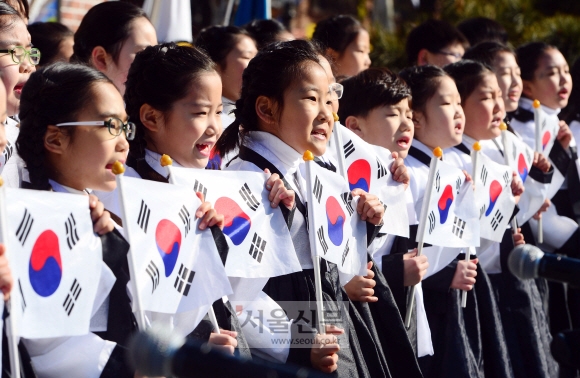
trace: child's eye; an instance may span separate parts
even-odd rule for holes
[[[308,99],[308,100],[316,102],[317,101],[316,97],[312,96],[305,98]]]

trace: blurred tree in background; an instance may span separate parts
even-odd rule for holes
[[[486,17],[494,19],[503,25],[508,32],[510,44],[515,47],[530,41],[543,41],[556,46],[560,49],[571,66],[580,56],[580,1],[575,0],[437,0],[429,2],[428,9],[421,9],[417,12],[409,12],[409,7],[401,7],[396,32],[390,33],[381,25],[372,25],[371,38],[373,49],[371,56],[374,66],[385,66],[397,71],[406,66],[405,43],[407,35],[412,28],[428,18],[436,18],[445,20],[455,25],[461,21],[471,17]]]

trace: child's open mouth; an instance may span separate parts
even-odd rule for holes
[[[396,141],[397,145],[402,148],[409,148],[410,144],[409,145],[410,139],[409,137],[402,137]]]
[[[313,130],[311,133],[312,136],[317,139],[322,141],[326,141],[326,133],[324,130],[320,129],[321,130]]]
[[[17,84],[14,88],[14,92],[19,95],[21,94],[23,86],[25,85],[23,84]]]
[[[205,144],[196,144],[195,146],[201,155],[209,157],[211,152],[212,144],[207,143]]]

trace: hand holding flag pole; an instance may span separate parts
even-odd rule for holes
[[[12,311],[12,306],[13,302],[10,298],[6,303],[7,308],[10,315],[5,319],[7,331],[7,335],[10,359],[10,368],[12,373],[11,377],[20,378],[21,375],[18,351],[16,325],[13,318],[16,316],[16,311]],[[7,231],[6,200],[5,187],[3,179],[0,176],[0,240],[6,245],[8,232]],[[6,257],[10,263],[10,251],[6,248]],[[15,282],[18,277],[14,277]],[[16,274],[13,269],[13,274]]]
[[[541,117],[540,101],[536,99],[533,102],[534,113],[535,133],[535,151],[539,153],[543,152],[542,142]],[[538,220],[537,241],[539,244],[543,243],[543,222],[541,216]]]
[[[431,158],[430,167],[426,189],[423,199],[417,234],[417,239],[418,247],[417,256],[420,256],[422,253],[428,213],[428,209],[432,193],[436,173],[438,168],[438,164],[443,154],[441,147],[436,147],[433,151],[433,157]],[[415,284],[410,289],[407,295],[407,302],[405,318],[405,326],[408,330],[410,326],[411,317],[414,305],[414,301],[416,288]]]
[[[141,296],[138,289],[139,285],[137,284],[138,276],[135,269],[136,265],[136,260],[135,251],[130,247],[128,258],[128,262],[131,280],[132,281],[134,290],[132,294],[136,305],[136,320],[140,331],[144,331],[146,329],[146,325]],[[125,168],[121,162],[117,161],[112,165],[112,171],[116,176],[116,182],[119,195],[120,209],[122,219],[127,220],[127,210],[124,195],[122,178]],[[125,235],[130,246],[134,245],[131,241],[130,222],[126,222],[123,226],[125,229]]]
[[[318,333],[321,334],[325,333],[324,321],[322,289],[321,284],[320,262],[321,258],[317,252],[317,245],[314,221],[314,216],[310,216],[308,217],[309,238],[311,249],[314,268],[316,305],[317,311],[317,321]],[[314,214],[313,197],[313,193],[311,165],[314,164],[314,156],[308,149],[303,156],[306,168],[306,178],[308,214]]]
[[[504,155],[505,164],[511,167],[515,166],[511,160],[511,156],[507,153],[506,149],[507,143],[508,145],[507,135],[508,131],[507,126],[503,121],[500,125],[500,127],[502,138],[502,143],[504,147],[504,151],[503,155]],[[514,216],[511,221],[510,225],[511,225],[513,232],[511,233],[516,233],[518,228],[517,220],[515,216]]]
[[[345,157],[342,149],[343,147],[342,135],[339,129],[341,126],[339,122],[339,118],[337,114],[333,112],[334,121],[333,134],[332,132],[333,143],[335,147],[338,164],[338,173],[347,180],[348,180]]]
[[[163,154],[160,159],[161,166],[165,168],[168,175],[168,180],[170,184],[175,185],[175,181],[174,177],[172,173],[172,165],[173,161],[169,155]],[[220,330],[215,313],[213,308],[214,307],[210,305],[208,312],[209,318],[214,328],[214,331],[218,334],[220,334]]]

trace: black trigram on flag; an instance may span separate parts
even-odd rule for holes
[[[188,236],[187,235],[191,228],[191,219],[190,214],[185,206],[186,205],[183,205],[179,212],[179,216],[181,219],[184,225],[184,232],[186,238]]]
[[[435,213],[432,211],[431,211],[428,216],[429,226],[429,233],[430,235],[433,231],[435,227],[436,222]]]
[[[76,244],[80,238],[79,237],[77,232],[76,223],[72,212],[65,223],[66,235],[68,248],[72,250],[72,249]]]
[[[150,276],[152,283],[152,294],[158,286],[159,284],[159,277],[160,277],[158,268],[157,267],[152,260],[151,260],[146,269],[147,274]]]
[[[348,158],[355,150],[352,140],[349,140],[344,146],[344,150],[345,158]]]
[[[248,207],[254,211],[255,211],[259,208],[260,203],[253,194],[250,189],[246,182],[239,191],[239,193],[248,206]]]
[[[352,201],[353,197],[351,193],[350,192],[346,192],[341,194],[341,198],[351,217],[354,212],[351,201]]]
[[[11,141],[7,141],[7,144],[3,153],[4,155],[5,160],[5,164],[6,164],[13,154],[13,145],[9,142]]]
[[[207,196],[207,188],[206,188],[197,180],[195,180],[193,189],[195,192],[199,192],[203,194],[204,198],[204,200]]]
[[[63,304],[63,308],[69,317],[71,313],[82,290],[82,289],[76,278],[75,278],[67,296]]]
[[[466,222],[456,216],[455,217],[452,232],[458,237],[461,239],[463,235],[466,224]]]
[[[322,189],[323,187],[319,180],[318,176],[316,176],[313,191],[313,193],[315,197],[318,201],[318,203],[320,203],[322,194]]]
[[[456,183],[456,192],[458,195],[461,187],[461,178],[459,177],[457,177],[456,181],[455,185]]]
[[[187,268],[182,264],[181,265],[179,271],[174,284],[174,288],[180,293],[184,296],[187,296],[191,287],[191,285],[195,275],[195,272]]]
[[[18,280],[19,291],[21,296],[21,304],[23,313],[26,307],[26,303],[20,280]]]
[[[502,221],[504,217],[498,208],[495,213],[491,221],[491,227],[492,227],[495,232]]]
[[[388,172],[388,170],[383,166],[378,158],[377,159],[377,164],[378,168],[377,173],[377,179],[380,179],[385,176]]]
[[[486,205],[484,204],[480,209],[480,214],[479,219],[481,219],[481,218],[485,212],[486,210]]]
[[[342,266],[344,266],[344,263],[348,254],[350,249],[349,248],[349,241],[351,240],[347,240],[347,242],[344,250],[342,256]]]
[[[513,161],[517,163],[517,148],[515,143],[512,143],[512,151]],[[527,150],[526,151],[527,153]]]
[[[485,165],[484,165],[481,172],[480,177],[485,187],[487,179],[488,175],[488,171]]]
[[[326,254],[328,250],[328,245],[325,240],[324,231],[324,229],[322,225],[318,230],[317,233],[318,238],[320,242],[324,254]]]
[[[254,234],[251,246],[249,252],[250,256],[254,259],[260,264],[265,250],[265,247],[267,243],[263,238],[257,235],[257,233],[254,233]]]
[[[436,172],[435,183],[435,187],[438,193],[440,190],[440,175],[439,171]]]
[[[142,200],[137,222],[140,228],[146,233],[147,233],[148,224],[150,216],[150,210],[144,201],[145,200]]]
[[[529,161],[533,161],[533,157],[530,151],[530,149],[526,149],[525,152],[526,152],[527,160]],[[515,158],[514,159],[515,161]]]
[[[509,183],[509,180],[510,176],[508,172],[506,172],[508,171],[504,172],[503,177],[505,184],[506,187]]]
[[[24,246],[25,243],[29,234],[34,221],[27,209],[26,208],[22,219],[18,227],[16,232],[16,236],[22,245]]]

